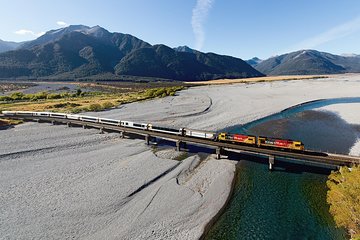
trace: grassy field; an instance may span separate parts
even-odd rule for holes
[[[190,85],[210,85],[225,84],[242,83],[246,83],[267,82],[277,81],[294,80],[301,80],[312,79],[323,78],[327,78],[330,76],[326,75],[292,75],[288,76],[277,76],[257,77],[253,78],[233,79],[222,79],[206,81],[189,82],[185,82],[185,84]]]
[[[34,94],[24,94],[19,91],[5,97],[0,97],[0,111],[47,111],[69,113],[79,113],[89,111],[101,111],[113,108],[123,104],[155,98],[161,97],[172,96],[178,91],[182,90],[184,86],[167,86],[167,87],[124,89],[123,87],[119,88],[113,86],[101,85],[97,92],[81,92],[81,90],[71,93],[67,92],[61,93],[55,93],[41,92]],[[0,123],[2,125],[17,123],[12,121],[7,121],[3,119]]]

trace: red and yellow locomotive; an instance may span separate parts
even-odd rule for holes
[[[261,147],[266,148],[271,148],[287,150],[304,151],[304,145],[301,141],[297,141],[285,139],[281,139],[265,137],[260,136],[258,137],[250,135],[235,134],[227,133],[222,133],[218,134],[218,141],[223,142],[228,142],[235,143],[243,145],[249,145]]]

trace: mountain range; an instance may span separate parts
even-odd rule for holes
[[[255,62],[248,60],[247,62],[259,71],[267,75],[303,75],[326,74],[331,74],[350,73],[360,72],[360,55],[334,55],[329,53],[316,51],[317,50],[302,50],[298,51],[269,58],[270,59]]]
[[[49,31],[35,40],[21,43],[9,42],[0,40],[0,78],[23,78],[71,80],[91,79],[112,80],[136,80],[140,79],[155,80],[178,80],[183,81],[206,80],[224,78],[238,78],[257,77],[267,75],[298,75],[335,74],[353,72],[360,72],[360,55],[338,55],[312,50],[302,50],[277,56],[264,60],[255,57],[246,61],[238,58],[210,53],[205,53],[183,46],[172,48],[162,44],[152,45],[129,34],[117,33],[112,33],[99,26],[90,27],[82,25],[71,25],[67,27]]]
[[[4,41],[0,39],[0,53],[12,50],[14,50],[22,44],[23,43],[10,42]]]
[[[136,77],[158,78],[172,80],[205,80],[223,78],[239,78],[264,76],[242,60],[238,58],[210,53],[204,53],[185,47],[173,49],[164,45],[152,45],[129,34],[112,33],[99,26],[91,27],[80,25],[72,25],[65,28],[49,31],[35,40],[23,43],[12,50],[0,53],[0,78],[40,78],[63,79],[78,79],[95,76],[119,79],[123,78]]]

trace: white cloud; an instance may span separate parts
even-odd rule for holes
[[[33,31],[24,29],[20,29],[20,30],[15,31],[15,34],[22,35],[26,35],[30,34],[31,35],[35,35]]]
[[[57,21],[56,24],[62,27],[64,27],[68,25],[68,24],[63,21]]]
[[[37,37],[41,36],[42,35],[46,33],[44,32],[42,32],[36,33],[30,30],[25,29],[21,29],[16,31],[13,33],[20,35],[31,35]]]
[[[205,34],[203,26],[209,11],[211,8],[214,1],[215,0],[197,0],[196,6],[193,8],[192,13],[192,19],[191,24],[192,22],[192,28],[195,35],[195,47],[197,50],[201,50],[205,41]]]
[[[336,26],[326,31],[315,36],[305,40],[297,44],[290,49],[289,52],[296,50],[303,49],[311,49],[328,42],[345,37],[354,33],[360,31],[360,17],[357,17],[345,23]]]

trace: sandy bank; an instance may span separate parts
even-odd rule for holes
[[[28,123],[5,131],[0,131],[0,234],[6,238],[13,239],[44,238],[62,239],[66,238],[115,239],[196,239],[200,237],[206,225],[224,205],[229,195],[235,170],[235,162],[227,160],[216,161],[211,157],[201,161],[198,156],[191,156],[181,162],[172,159],[177,155],[172,149],[156,153],[141,140],[121,139],[115,134],[100,134],[95,130],[32,123]],[[359,97],[360,75],[351,75],[324,79],[248,84],[240,84],[196,87],[180,92],[178,96],[124,105],[110,111],[90,114],[105,117],[155,123],[175,127],[189,127],[210,130],[219,130],[231,125],[242,124],[263,117],[300,103],[317,99],[343,97]]]

